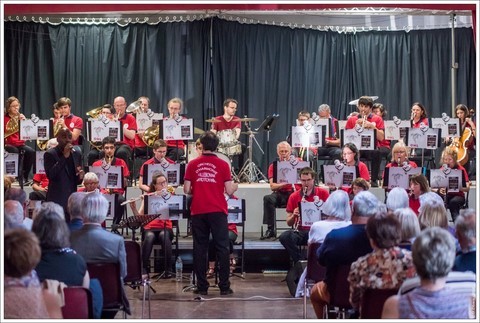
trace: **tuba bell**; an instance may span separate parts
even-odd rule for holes
[[[153,147],[154,143],[158,138],[159,140],[159,127],[157,124],[156,126],[152,126],[147,128],[144,133],[142,137],[143,142],[149,147]]]
[[[139,112],[140,112],[141,108],[141,103],[143,103],[139,100],[132,103],[126,108],[126,112],[135,114]]]
[[[5,127],[5,133],[4,137],[6,138],[18,132],[19,132],[19,122],[18,118],[14,118],[12,117],[7,123]]]
[[[47,146],[48,140],[38,140],[37,138],[37,144],[38,148],[42,151],[46,150]],[[57,122],[57,123],[54,124],[53,133],[53,138],[55,138],[57,136],[58,132],[62,127],[62,125]]]

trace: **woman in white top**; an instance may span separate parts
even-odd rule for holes
[[[325,237],[331,230],[341,228],[351,224],[351,211],[348,194],[342,190],[338,190],[331,193],[327,200],[322,208],[322,216],[323,220],[315,222],[311,227],[309,233],[309,238],[308,243],[320,242],[321,243],[324,241]]]

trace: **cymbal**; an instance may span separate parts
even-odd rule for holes
[[[359,99],[356,99],[351,101],[350,100],[349,105],[358,105],[358,103]],[[368,96],[374,101],[378,99],[378,96]]]
[[[241,134],[249,135],[253,134],[257,134],[259,132],[255,131],[248,131],[244,132],[241,132]]]
[[[205,122],[210,123],[216,123],[221,122],[221,121],[214,118],[209,119],[205,120]]]
[[[245,118],[241,118],[236,121],[247,122],[254,121],[258,121],[258,119],[256,118],[251,118],[247,117]]]
[[[195,127],[194,128],[194,134],[196,134],[200,135],[204,133],[205,131],[199,128]]]

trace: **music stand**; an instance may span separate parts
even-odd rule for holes
[[[153,214],[149,215],[135,215],[128,217],[124,220],[120,221],[116,229],[119,228],[130,228],[132,231],[132,241],[135,241],[135,230],[146,225],[161,215],[159,214]]]
[[[255,131],[257,131],[262,130],[267,132],[267,151],[266,155],[267,159],[267,165],[270,161],[269,160],[269,153],[270,137],[270,133],[278,118],[279,118],[279,114],[274,114],[270,116],[270,115],[265,118],[260,125]]]

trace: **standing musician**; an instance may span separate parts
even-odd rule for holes
[[[44,167],[49,183],[48,189],[46,197],[46,201],[54,202],[64,207],[66,223],[70,222],[70,216],[68,212],[67,204],[70,194],[77,191],[77,185],[81,183],[84,177],[84,173],[81,154],[77,151],[73,149],[72,138],[72,133],[68,128],[63,128],[58,131],[57,136],[58,146],[47,150],[44,155]]]
[[[191,217],[194,247],[193,255],[194,271],[197,276],[197,288],[196,293],[203,295],[208,295],[209,284],[206,277],[207,269],[209,237],[211,233],[216,248],[219,265],[219,285],[221,295],[226,295],[234,293],[230,287],[229,274],[229,259],[228,214],[227,202],[224,197],[224,192],[231,196],[238,188],[238,184],[232,182],[231,173],[229,165],[215,154],[219,141],[218,137],[212,131],[207,131],[199,137],[203,148],[202,155],[190,161],[186,170],[184,185],[184,194],[192,194]]]
[[[294,265],[302,258],[300,246],[307,245],[310,227],[304,227],[301,225],[300,210],[299,205],[301,201],[311,202],[315,201],[314,197],[318,197],[318,199],[324,202],[326,201],[329,195],[328,191],[319,187],[315,187],[314,182],[316,174],[312,168],[308,167],[305,167],[300,170],[301,190],[296,191],[289,196],[286,209],[287,215],[286,221],[288,226],[292,226],[294,228],[283,232],[278,239],[287,251]]]
[[[57,106],[58,110],[60,110],[62,114],[62,118],[59,118],[57,121],[61,126],[69,129],[72,133],[72,144],[74,145],[74,149],[82,154],[82,150],[80,144],[80,137],[82,133],[83,125],[83,119],[71,113],[71,100],[66,97],[61,97],[57,102]]]
[[[457,151],[452,147],[448,146],[443,150],[442,155],[442,160],[443,164],[440,169],[444,169],[446,165],[449,169],[456,169],[461,170],[463,174],[462,176],[464,179],[467,187],[460,188],[459,192],[448,192],[448,188],[439,188],[437,191],[438,194],[443,197],[446,204],[446,207],[450,210],[453,222],[454,222],[458,215],[461,207],[465,204],[465,196],[464,192],[466,192],[469,190],[470,186],[468,175],[464,167],[457,163]]]
[[[116,147],[115,148],[116,139],[113,137],[105,137],[102,141],[102,149],[104,154],[104,158],[93,163],[92,167],[93,166],[109,167],[110,166],[121,166],[123,169],[123,176],[124,176],[122,188],[108,189],[109,194],[118,194],[118,200],[115,206],[115,214],[113,220],[113,224],[118,224],[121,220],[123,214],[125,206],[120,205],[125,201],[124,193],[125,195],[125,188],[127,185],[127,179],[130,175],[129,169],[126,163],[123,159],[115,157],[115,153]]]
[[[427,127],[429,124],[428,120],[427,113],[425,106],[419,102],[416,102],[412,104],[411,111],[411,127],[414,128],[420,128],[422,124]],[[423,151],[419,148],[413,148],[415,149],[411,149],[411,157],[417,156],[421,156],[422,152]],[[431,156],[432,153],[431,150],[426,149],[428,150],[424,150],[424,156]]]
[[[144,192],[149,192],[152,186],[143,184],[144,168],[145,165],[159,164],[165,161],[171,164],[175,163],[174,161],[166,157],[165,157],[167,150],[167,143],[163,139],[159,139],[154,142],[153,149],[154,157],[146,161],[141,167],[139,173],[139,188]]]
[[[91,148],[87,156],[87,165],[90,166],[97,160],[103,158],[103,152],[99,150],[101,150],[102,143],[100,142],[91,142]],[[115,119],[115,109],[109,104],[104,104],[102,107],[101,112],[98,116],[97,119],[104,118],[109,119],[107,120],[114,121]]]
[[[131,161],[132,152],[135,146],[135,136],[137,128],[135,118],[131,114],[127,114],[126,111],[127,103],[124,97],[119,96],[114,99],[114,106],[116,113],[116,118],[120,121],[123,128],[123,140],[115,143],[116,148],[115,153],[115,157],[122,158],[127,164]]]
[[[142,138],[143,138],[145,132],[143,131],[138,131],[135,135],[135,146],[134,150],[135,152],[135,156],[146,156],[151,157],[152,153],[148,148],[146,144]],[[131,114],[135,114],[135,118],[137,113],[147,113],[149,109],[149,105],[150,101],[148,97],[144,96],[140,96],[136,101],[141,103],[140,104],[138,111],[131,112],[133,113]]]
[[[238,141],[239,137],[241,133],[241,122],[239,117],[235,116],[237,109],[238,103],[235,99],[231,98],[227,98],[223,103],[224,114],[220,116],[214,117],[217,122],[213,122],[211,127],[211,131],[220,136],[223,131],[228,131],[233,129],[235,136],[232,140],[241,144],[241,154],[238,155],[238,170],[242,167],[244,163],[244,155],[246,150],[246,146]]]
[[[166,259],[165,278],[171,278],[172,276],[171,269],[172,271],[172,241],[174,237],[171,220],[161,220],[157,218],[144,226],[144,238],[142,246],[143,274],[147,275],[150,271],[150,257],[155,240],[161,243],[162,247],[165,252]],[[149,192],[169,192],[170,194],[174,194],[174,187],[167,187],[168,181],[164,174],[158,173],[153,176],[152,181],[149,186]],[[134,215],[145,215],[144,209],[145,211],[144,199],[142,198],[141,207],[137,210],[135,200],[129,203]],[[164,237],[166,233],[168,237]]]
[[[469,161],[474,160],[476,152],[475,142],[476,134],[476,126],[470,115],[468,108],[464,104],[460,104],[456,106],[455,111],[456,117],[459,119],[461,127],[460,132],[461,134],[460,141],[458,144],[459,152],[465,152],[464,150],[466,149],[466,158],[458,162],[466,168],[466,170],[470,178],[475,174],[475,165],[470,165]],[[466,127],[470,130],[465,131]]]
[[[32,187],[33,191],[29,195],[29,200],[36,200],[45,201],[48,189],[49,181],[45,173],[37,173],[33,175],[33,180]],[[58,143],[56,138],[51,138],[53,139],[48,140],[46,148],[47,150],[56,147]]]
[[[362,157],[368,157],[371,161],[371,187],[378,187],[378,179],[380,175],[379,173],[382,159],[386,157],[389,153],[390,141],[385,140],[384,129],[384,122],[382,118],[372,113],[373,103],[372,97],[363,96],[358,99],[358,108],[361,113],[357,116],[353,116],[348,119],[344,129],[353,129],[357,126],[366,129],[376,129],[377,145],[377,149],[373,150],[368,150],[362,151]]]
[[[275,183],[273,180],[274,176],[273,169],[273,163],[270,163],[268,170],[268,176],[270,187],[272,193],[263,197],[263,224],[267,224],[267,229],[264,235],[260,239],[262,240],[276,237],[275,224],[275,208],[281,208],[286,206],[288,199],[293,192],[300,189],[302,185],[285,183]],[[277,149],[278,161],[288,161],[292,154],[292,149],[290,145],[287,141],[282,141],[277,144]],[[301,160],[298,156],[296,160]]]
[[[6,100],[5,105],[4,127],[5,145],[5,150],[10,153],[23,153],[23,174],[19,174],[19,178],[23,176],[24,183],[28,181],[29,174],[35,160],[35,151],[30,147],[26,145],[24,140],[20,140],[20,135],[19,120],[26,120],[25,116],[19,112],[21,106],[18,98],[11,96]]]
[[[167,157],[173,160],[178,161],[180,157],[185,154],[185,142],[182,140],[166,140],[167,146]],[[170,116],[163,118],[166,119],[186,119],[181,114],[183,106],[183,102],[180,98],[176,97],[170,100],[167,104],[168,111]]]

